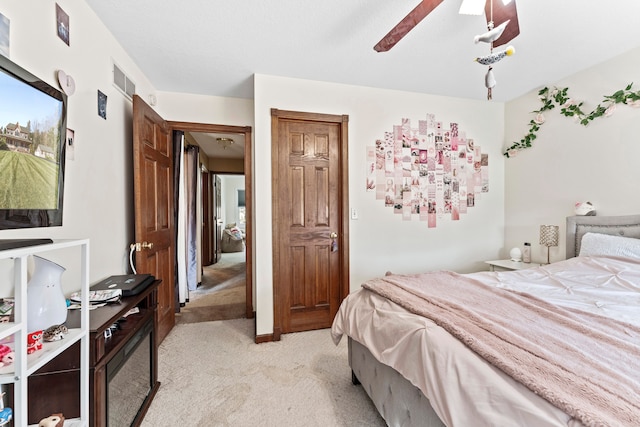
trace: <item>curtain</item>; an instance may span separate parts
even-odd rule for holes
[[[186,260],[187,259],[185,241],[186,243],[185,208],[184,166],[184,132],[180,131],[174,131],[174,214],[176,234],[176,289],[175,293],[176,299],[176,311],[179,312],[182,305],[183,307],[188,298],[187,287]]]
[[[196,233],[197,241],[196,245],[197,265],[197,285],[200,285],[202,281],[202,274],[203,272],[202,267],[203,263],[202,256],[202,245],[204,221],[203,202],[203,189],[202,185],[203,175],[206,171],[205,165],[200,165],[197,171],[196,178],[197,185],[196,196],[197,197],[196,204]]]
[[[176,312],[180,312],[180,307],[185,305],[189,298],[189,291],[195,291],[201,279],[200,269],[201,261],[199,254],[200,240],[200,229],[197,225],[201,223],[201,190],[199,160],[199,147],[185,145],[184,132],[180,131],[174,131],[174,197],[175,209],[174,218],[176,226]]]

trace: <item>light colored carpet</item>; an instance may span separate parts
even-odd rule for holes
[[[221,259],[215,264],[204,267],[202,281],[196,290],[189,292],[189,301],[182,307],[176,317],[177,323],[193,323],[206,321],[225,320],[246,317],[246,271],[245,252],[221,253]]]
[[[346,338],[337,347],[333,343],[328,329],[282,335],[280,342],[254,344],[254,319],[236,319],[176,325],[159,348],[159,378],[161,386],[141,426],[152,427],[173,425],[186,427],[197,426],[253,427],[260,426],[296,427],[359,426],[375,427],[386,425],[361,387],[351,384],[351,374],[348,366]]]

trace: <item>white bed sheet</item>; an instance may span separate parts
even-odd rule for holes
[[[394,368],[423,392],[442,421],[449,427],[486,426],[577,426],[582,425],[487,362],[429,319],[410,313],[398,305],[364,289],[352,293],[343,301],[332,327],[333,338],[337,343],[344,333],[367,347],[378,361]],[[585,310],[640,325],[640,262],[636,260],[608,257],[576,257],[568,260],[532,269],[509,272],[479,272],[468,275],[487,285],[528,292],[555,304]]]

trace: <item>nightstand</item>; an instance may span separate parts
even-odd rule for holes
[[[518,262],[507,259],[497,260],[485,261],[486,264],[489,264],[490,268],[490,271],[520,270],[538,267],[542,265],[540,264],[531,262],[531,263]]]

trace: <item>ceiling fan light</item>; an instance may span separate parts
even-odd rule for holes
[[[484,9],[486,0],[463,0],[459,10],[459,14],[470,15],[480,15],[484,14]]]

